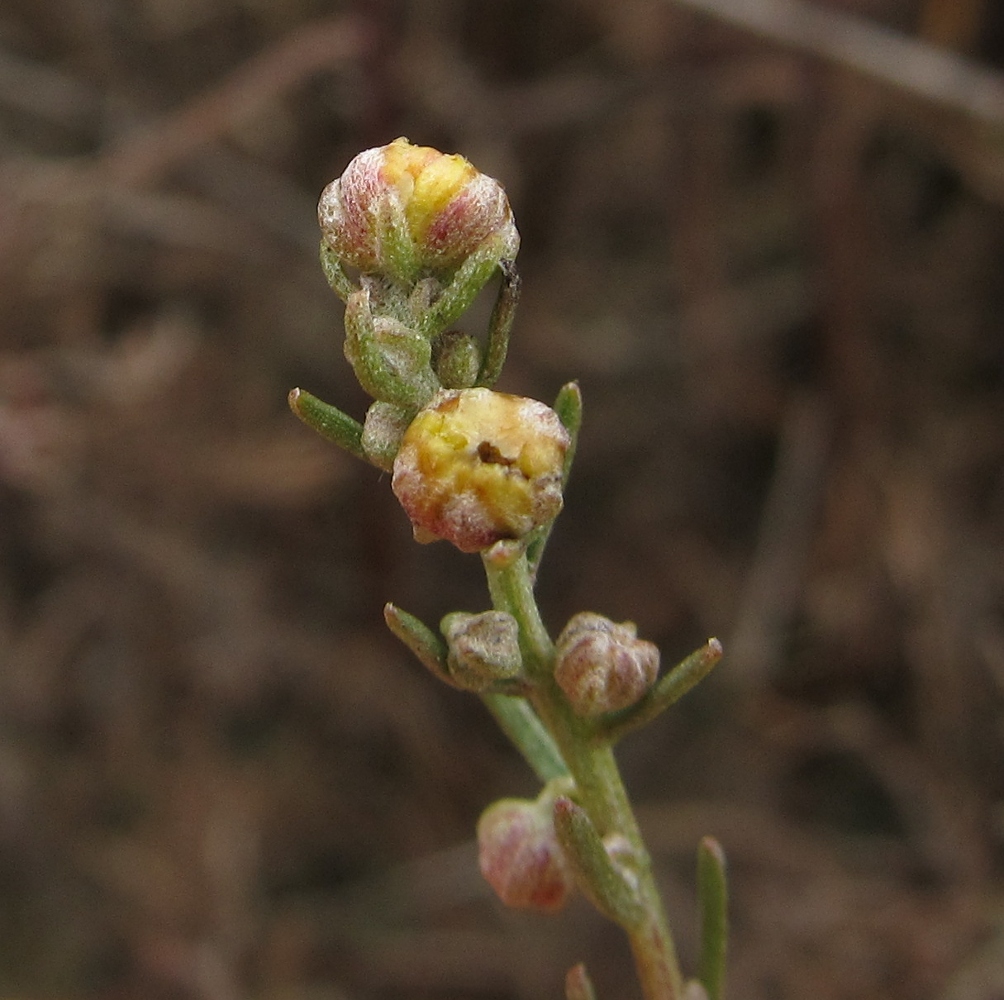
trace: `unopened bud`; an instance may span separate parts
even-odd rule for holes
[[[437,336],[432,343],[432,366],[442,386],[447,389],[458,389],[472,387],[477,379],[481,363],[480,351],[476,342],[470,335],[458,330],[447,330]]]
[[[439,392],[415,418],[407,430],[394,463],[393,490],[413,523],[417,541],[448,540],[465,552],[476,552],[504,539],[520,539],[536,527],[552,520],[561,509],[563,463],[570,440],[556,413],[542,402],[479,388]]]
[[[345,314],[346,339],[344,345],[344,352],[363,388],[376,399],[394,404],[413,412],[428,401],[440,386],[431,367],[431,347],[427,339],[392,316],[374,315],[371,309],[371,287],[367,284],[348,298]]]
[[[448,644],[447,664],[451,675],[461,686],[473,691],[484,691],[497,681],[514,680],[520,676],[522,666],[518,624],[511,614],[499,611],[490,611],[477,614],[458,612],[448,614],[441,623],[441,630]]]
[[[480,870],[504,904],[510,907],[555,912],[564,905],[574,885],[573,875],[565,859],[554,830],[551,798],[543,793],[539,800],[503,799],[488,807],[479,820],[477,830]]]
[[[367,457],[380,468],[388,472],[392,470],[394,459],[399,449],[401,440],[410,420],[409,412],[394,404],[378,401],[370,405],[366,415],[361,436],[361,445]]]
[[[659,650],[654,644],[637,638],[635,625],[630,622],[617,624],[597,613],[579,613],[571,619],[556,643],[557,656],[554,676],[578,716],[589,718],[622,709],[635,703],[647,692],[655,681],[659,668]]]
[[[402,137],[389,144],[362,152],[351,161],[342,176],[325,187],[317,209],[324,242],[342,263],[366,273],[381,273],[409,285],[423,273],[452,272],[472,254],[490,244],[497,259],[513,259],[520,242],[505,192],[497,181],[479,172],[463,156],[443,154],[432,148],[413,145]]]

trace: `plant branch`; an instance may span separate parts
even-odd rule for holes
[[[512,543],[500,542],[482,554],[494,607],[513,615],[519,625],[521,646],[528,677],[536,683],[529,698],[544,727],[550,732],[575,782],[575,797],[599,838],[615,832],[625,838],[630,846],[637,876],[637,917],[621,925],[627,933],[646,1000],[679,1000],[682,992],[682,979],[675,947],[652,869],[651,863],[610,745],[589,739],[589,728],[575,716],[553,678],[554,646],[541,619],[533,591],[533,582],[525,551]],[[624,912],[612,902],[603,910],[608,913]]]

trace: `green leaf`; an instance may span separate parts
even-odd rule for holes
[[[725,979],[728,926],[726,863],[722,847],[714,837],[706,836],[701,840],[698,850],[698,899],[700,915],[700,946],[699,977],[710,1000],[722,1000]]]
[[[352,283],[346,274],[336,253],[322,240],[320,247],[320,261],[322,270],[329,285],[343,301],[347,301],[350,295],[357,290],[356,286]]]
[[[723,651],[719,640],[712,638],[703,646],[666,673],[646,695],[635,705],[600,720],[595,732],[596,737],[613,743],[626,734],[650,722],[689,691],[712,670],[722,657]]]
[[[435,676],[452,687],[459,687],[450,675],[447,666],[447,648],[443,639],[414,616],[389,603],[384,606],[384,618],[391,632],[407,646],[424,666]]]
[[[336,444],[357,457],[369,462],[370,460],[363,449],[361,441],[363,426],[339,409],[322,401],[308,392],[299,388],[295,388],[289,393],[288,400],[291,410],[299,419],[326,439]]]
[[[553,408],[570,437],[570,444],[564,459],[562,474],[562,486],[567,485],[576,450],[579,431],[582,423],[582,396],[578,383],[574,381],[563,386],[559,391]],[[527,547],[527,557],[531,578],[535,580],[554,522],[554,519],[537,529],[530,537]]]
[[[418,328],[423,335],[430,338],[451,326],[471,306],[478,294],[492,276],[498,264],[497,250],[490,242],[466,258],[438,297],[423,313],[419,319]]]
[[[514,261],[503,260],[498,262],[498,267],[502,275],[502,280],[495,305],[489,321],[487,349],[477,379],[477,385],[489,387],[493,386],[501,374],[507,354],[510,335],[520,294],[521,280]]]
[[[563,473],[563,481],[567,483],[576,451],[579,432],[582,424],[583,404],[581,390],[577,381],[573,381],[564,385],[559,391],[553,407],[563,425],[570,436],[571,442],[565,457]]]
[[[644,910],[637,893],[611,859],[596,828],[586,811],[566,796],[559,796],[554,802],[554,823],[556,832],[566,858],[574,872],[577,884],[593,905],[608,918],[626,929],[635,927],[644,916]]]

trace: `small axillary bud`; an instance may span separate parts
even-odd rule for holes
[[[522,658],[519,646],[519,629],[515,618],[506,612],[489,611],[477,614],[457,612],[446,615],[441,624],[441,631],[448,645],[447,665],[451,676],[459,685],[471,691],[482,692],[499,682],[518,680],[522,672]]]
[[[443,388],[448,389],[470,388],[476,383],[481,363],[481,353],[475,340],[470,335],[458,330],[447,330],[435,337],[432,342],[432,367]]]
[[[396,405],[386,402],[376,401],[369,408],[366,415],[361,436],[361,445],[366,455],[374,465],[387,472],[391,471],[405,431],[410,422],[411,413]]]
[[[340,177],[323,190],[317,210],[324,242],[341,263],[365,273],[381,273],[409,286],[423,273],[451,273],[471,255],[490,244],[497,259],[514,259],[520,241],[502,184],[480,172],[460,154],[446,155],[432,148],[414,145],[401,137],[389,144],[364,151],[353,159]]]
[[[653,643],[637,638],[635,623],[627,622],[618,624],[599,614],[585,612],[573,616],[557,640],[555,678],[577,715],[586,718],[592,718],[628,707],[638,701],[653,685],[658,674],[660,657],[658,649]]]
[[[553,826],[553,796],[546,787],[537,800],[505,799],[495,802],[484,811],[477,825],[480,870],[503,903],[513,908],[555,912],[563,907],[574,887],[574,876],[564,856]]]
[[[417,541],[448,540],[465,552],[478,552],[503,539],[521,539],[538,526],[551,521],[561,509],[564,459],[571,439],[554,411],[539,401],[479,388],[439,392],[417,415],[404,435],[394,465],[392,488],[410,518]]]

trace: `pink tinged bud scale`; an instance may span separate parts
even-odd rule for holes
[[[478,552],[503,539],[521,539],[535,528],[552,520],[561,509],[563,464],[570,440],[555,411],[540,402],[483,388],[440,391],[415,418],[404,435],[394,465],[392,488],[413,523],[417,541],[448,540],[465,552]]]
[[[536,801],[513,799],[500,800],[487,808],[478,822],[479,865],[482,873],[503,903],[510,907],[554,913],[564,905],[574,886],[574,877],[564,857],[554,830],[550,798],[543,796]]]
[[[506,194],[500,183],[478,171],[462,156],[443,154],[432,148],[413,145],[402,137],[389,144],[364,151],[354,158],[341,176],[323,190],[317,211],[324,241],[342,264],[354,267],[365,273],[383,273],[405,282],[413,282],[421,272],[436,273],[455,271],[470,255],[490,247],[494,259],[514,259],[520,243]]]
[[[645,695],[657,678],[660,658],[658,649],[654,644],[637,638],[635,625],[630,622],[618,624],[600,615],[586,612],[573,616],[557,640],[556,652],[555,680],[568,699],[575,713],[581,717],[592,718],[629,707]]]

